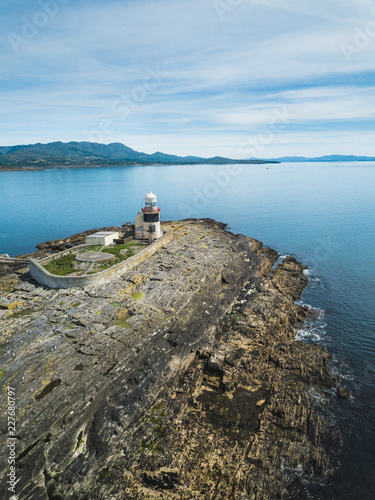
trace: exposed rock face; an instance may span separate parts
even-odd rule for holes
[[[7,367],[1,380],[3,400],[9,383],[16,389],[17,411],[17,493],[20,499],[227,499],[264,499],[289,498],[296,478],[303,476],[324,478],[333,465],[323,444],[333,434],[315,410],[308,391],[312,388],[320,392],[334,383],[327,366],[329,355],[324,349],[294,341],[296,328],[306,317],[307,309],[295,304],[306,284],[302,265],[290,256],[273,271],[278,255],[255,240],[226,232],[222,225],[209,221],[186,221],[173,224],[174,238],[170,244],[130,273],[104,286],[83,290],[48,290],[31,281],[25,272],[17,273],[0,292],[1,333],[3,338],[2,365]],[[6,422],[1,414],[1,445],[4,450],[7,436]],[[4,479],[7,472],[6,455],[1,455],[1,469]]]

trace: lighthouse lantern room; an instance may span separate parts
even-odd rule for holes
[[[149,240],[150,244],[155,239],[159,239],[162,235],[160,223],[160,207],[157,206],[157,196],[150,191],[145,197],[145,205],[141,212],[138,213],[135,219],[135,238],[141,240]]]

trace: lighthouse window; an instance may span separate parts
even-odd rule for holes
[[[158,222],[160,221],[160,217],[159,213],[155,213],[157,214],[144,214],[144,222]]]

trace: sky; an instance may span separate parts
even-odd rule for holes
[[[329,154],[349,154],[375,156],[374,138],[375,114],[375,1],[358,0],[191,0],[10,0],[3,3],[0,24],[0,114],[0,146],[64,141],[120,142],[138,151],[210,157],[218,155],[234,158],[297,156],[317,156]]]

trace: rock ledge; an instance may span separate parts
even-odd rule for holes
[[[330,356],[325,349],[295,341],[296,328],[306,319],[308,309],[295,304],[307,283],[303,266],[290,256],[272,270],[279,256],[256,240],[227,232],[223,225],[210,220],[172,222],[173,241],[138,267],[104,285],[85,289],[51,290],[36,284],[23,269],[0,279],[1,361],[1,405],[5,408],[7,386],[15,387],[17,411],[16,419],[17,493],[20,499],[45,500],[84,499],[265,499],[288,498],[308,479],[324,480],[334,465],[327,443],[337,439],[327,424],[319,415],[309,394],[312,387],[322,394],[336,383],[328,368]],[[1,448],[6,450],[7,430],[6,414],[1,413]],[[3,489],[9,469],[6,455],[1,455]]]

